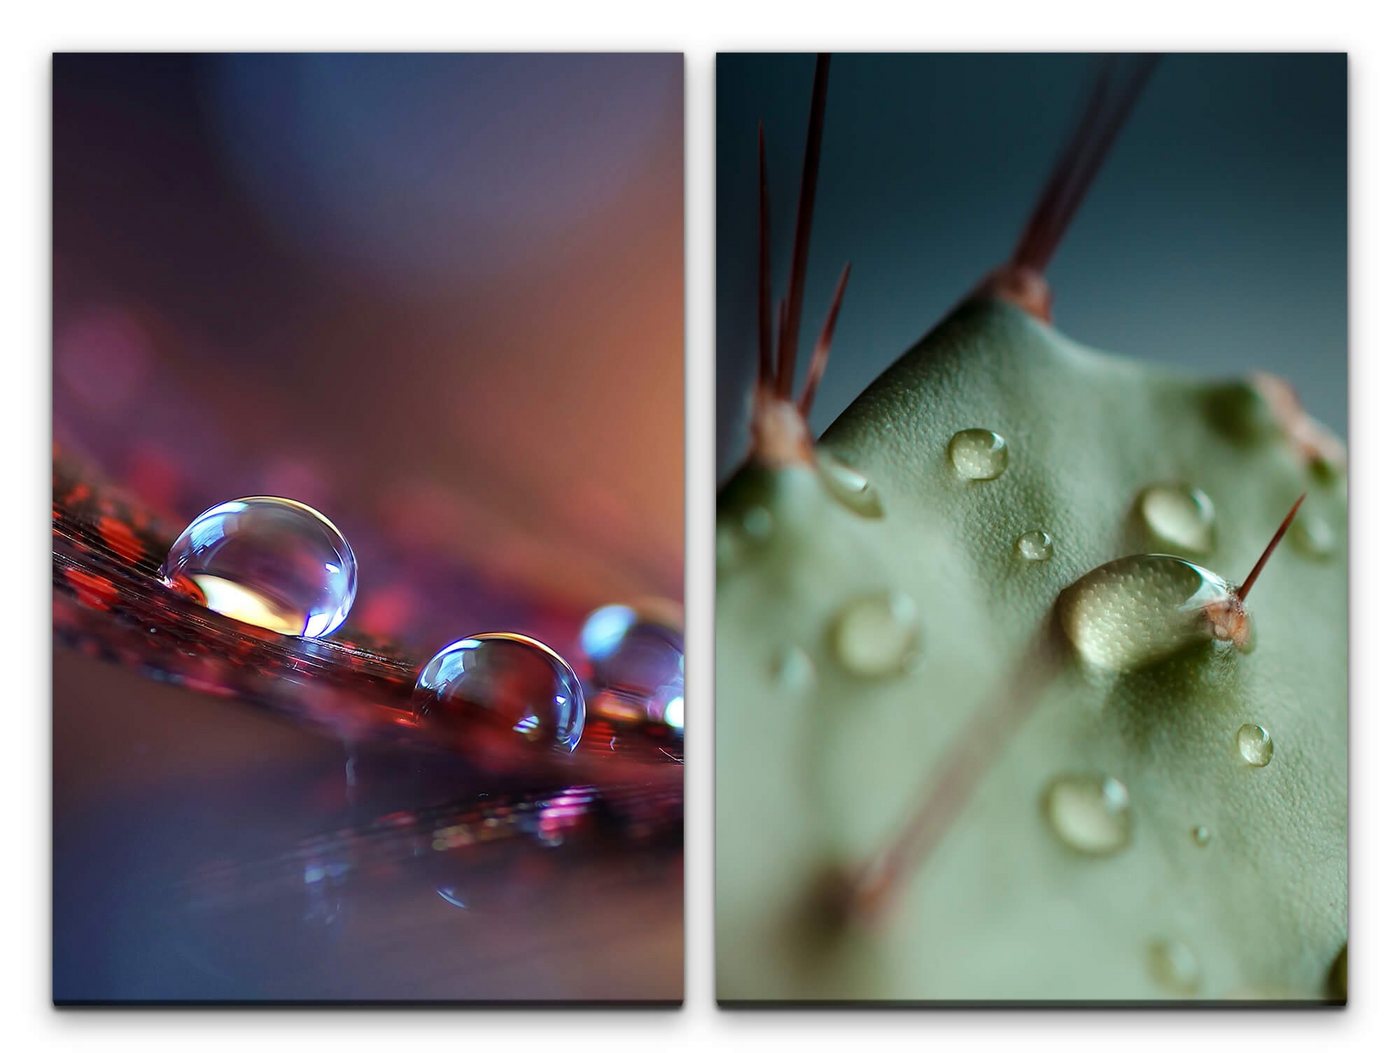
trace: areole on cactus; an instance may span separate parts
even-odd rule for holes
[[[1121,60],[1104,74],[1013,255],[813,440],[805,420],[828,353],[849,271],[843,272],[801,393],[794,393],[797,329],[814,204],[829,59],[817,63],[791,274],[772,337],[766,169],[760,142],[760,349],[750,457],[720,490],[717,529],[717,943],[721,1000],[1344,999],[1347,926],[1346,492],[1340,443],[1301,411],[1286,385],[1270,377],[1205,381],[1084,347],[1054,329],[1045,267],[1150,70],[1150,61]]]

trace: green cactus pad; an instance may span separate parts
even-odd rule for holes
[[[744,468],[720,493],[717,545],[717,980],[721,1000],[1335,999],[1327,977],[1347,939],[1347,570],[1345,473],[1306,465],[1251,383],[1194,379],[1084,348],[1014,307],[984,300],[965,304],[875,382],[833,425],[818,447],[870,479],[881,515],[858,515],[810,467]],[[1056,632],[1056,599],[1079,576],[1115,558],[1152,551],[1184,556],[1238,584],[1295,498],[1306,489],[1307,501],[1247,600],[1258,644],[1249,651],[1207,641],[1141,670],[1115,675],[1084,666]],[[990,764],[883,924],[834,926],[820,908],[822,884],[834,870],[856,866],[887,844],[918,801],[920,789],[973,713],[995,702],[1034,654],[1051,655],[1026,718],[1000,735]],[[1089,856],[1065,843],[1043,812],[1045,789],[1057,776],[1078,774],[1119,779],[1129,794],[1132,834],[1121,852]],[[1183,483],[1203,491],[1216,511],[1212,552],[1174,550],[1146,528],[1138,496],[1154,483]],[[997,479],[966,480],[947,455],[951,436],[976,427],[1005,437],[1009,460]],[[1264,768],[1243,761],[1235,737],[1244,723],[1267,728],[1276,752]],[[891,632],[908,633],[907,656],[862,670],[842,647],[885,648]],[[1199,972],[1190,984],[1162,982],[1162,946]],[[1054,539],[1049,559],[1025,559],[1017,540],[1036,530]],[[870,600],[856,636],[841,637],[843,611]],[[884,629],[880,610],[904,612]]]

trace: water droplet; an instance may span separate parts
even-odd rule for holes
[[[519,734],[529,741],[572,752],[582,737],[586,708],[581,685],[568,663],[544,644],[520,633],[484,633],[456,641],[439,651],[421,670],[415,690],[414,703],[423,718],[448,726],[474,727],[489,726]]]
[[[860,515],[870,518],[883,517],[883,506],[876,489],[866,476],[827,450],[818,448],[815,455],[815,461],[819,476],[829,492],[843,504]]]
[[[1245,724],[1237,731],[1236,742],[1240,756],[1251,766],[1260,767],[1268,765],[1273,757],[1274,745],[1270,733],[1258,724]]]
[[[815,683],[816,677],[815,667],[811,659],[803,649],[795,645],[790,645],[781,651],[774,663],[773,672],[774,680],[784,691],[795,694],[800,693],[808,689]]]
[[[1017,552],[1022,559],[1031,562],[1038,562],[1050,559],[1054,550],[1054,541],[1051,535],[1043,530],[1032,530],[1020,536],[1016,543]]]
[[[1201,490],[1181,483],[1165,483],[1146,487],[1139,496],[1137,508],[1152,535],[1165,544],[1199,554],[1207,554],[1214,549],[1216,516],[1213,504],[1208,496]]]
[[[1305,513],[1296,518],[1288,532],[1289,537],[1297,549],[1307,555],[1317,559],[1327,558],[1336,548],[1336,536],[1330,525],[1319,516]]]
[[[1184,944],[1175,940],[1160,940],[1151,944],[1148,950],[1148,964],[1151,977],[1165,990],[1177,995],[1190,995],[1196,992],[1200,983],[1200,968],[1194,952]]]
[[[165,584],[224,615],[286,635],[320,637],[334,632],[348,616],[356,593],[356,560],[345,537],[324,515],[299,502],[277,497],[249,497],[216,505],[201,514],[178,536],[158,573]]]
[[[1058,607],[1059,622],[1079,655],[1092,666],[1122,672],[1140,668],[1202,641],[1227,638],[1239,645],[1249,640],[1248,617],[1228,582],[1198,564],[1173,556],[1151,554],[1126,557],[1095,568],[1067,587],[1061,595]]]
[[[907,670],[917,650],[920,621],[916,604],[904,593],[887,592],[857,598],[849,603],[839,612],[832,629],[832,644],[836,659],[843,668],[858,676],[883,677]]]
[[[953,436],[948,445],[948,455],[957,473],[966,480],[989,480],[997,478],[1005,471],[1008,461],[1008,449],[1006,441],[1002,436],[992,431],[978,428],[960,431]]]
[[[1093,774],[1058,775],[1046,788],[1043,801],[1045,814],[1052,828],[1061,841],[1074,850],[1089,855],[1110,855],[1121,851],[1129,842],[1131,834],[1131,815],[1127,788],[1118,780],[1108,776]]]
[[[717,577],[730,573],[739,564],[743,546],[735,528],[722,521],[716,528],[715,547],[715,557]]]
[[[652,719],[664,719],[665,706],[684,692],[683,613],[679,605],[663,599],[648,599],[632,604],[614,604],[598,608],[587,617],[580,634],[580,647],[590,660],[593,686],[643,708]]]
[[[1203,825],[1196,825],[1191,832],[1191,837],[1195,844],[1204,847],[1212,840],[1212,831],[1207,827]]]
[[[765,507],[761,505],[754,505],[747,509],[743,514],[741,521],[742,529],[751,541],[764,541],[772,534],[773,526],[773,520],[772,513]]]

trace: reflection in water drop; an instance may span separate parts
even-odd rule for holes
[[[1274,754],[1274,745],[1270,733],[1264,728],[1256,724],[1245,724],[1239,728],[1236,738],[1237,749],[1241,757],[1250,765],[1256,767],[1263,767],[1269,764]]]
[[[159,572],[162,582],[224,615],[286,635],[314,637],[329,635],[343,623],[355,599],[357,570],[355,558],[346,539],[330,521],[309,506],[279,497],[250,497],[217,505],[200,514],[176,539]]]
[[[1064,589],[1057,610],[1062,629],[1082,659],[1096,667],[1121,672],[1140,668],[1202,641],[1220,638],[1214,614],[1227,609],[1241,619],[1248,619],[1229,584],[1213,572],[1179,557],[1152,554],[1126,557],[1097,567]],[[1247,622],[1237,623],[1239,643],[1248,639]]]
[[[1207,554],[1214,549],[1216,516],[1213,503],[1203,491],[1182,483],[1164,483],[1150,486],[1143,490],[1138,499],[1139,511],[1151,534],[1165,544],[1199,554]]]
[[[865,677],[886,677],[906,670],[916,654],[920,622],[917,608],[912,598],[902,593],[886,592],[858,598],[846,604],[838,614],[832,628],[832,646],[836,661],[850,673]]]
[[[585,720],[585,703],[581,685],[568,663],[550,648],[527,636],[511,633],[486,633],[458,640],[439,651],[421,670],[414,695],[415,706],[424,718],[439,724],[467,730],[474,725],[508,729],[533,742],[571,752],[581,739]]]
[[[1005,440],[1001,435],[986,429],[977,428],[960,431],[953,436],[948,445],[948,454],[954,468],[962,478],[970,480],[989,480],[997,478],[1005,471],[1008,461],[1008,448]]]
[[[1148,952],[1148,965],[1150,974],[1159,986],[1175,995],[1190,995],[1196,992],[1200,983],[1200,970],[1195,954],[1185,944],[1175,940],[1159,940],[1150,945]]]
[[[1045,815],[1057,837],[1070,848],[1088,855],[1112,855],[1126,847],[1131,838],[1131,814],[1127,789],[1118,779],[1089,773],[1057,776],[1046,788],[1043,801]]]
[[[1054,550],[1054,542],[1052,537],[1048,532],[1041,530],[1032,530],[1020,536],[1017,540],[1016,546],[1018,554],[1023,560],[1030,562],[1040,562],[1050,559]]]
[[[883,516],[883,508],[878,492],[866,476],[825,449],[818,448],[815,453],[815,461],[818,473],[827,490],[843,504],[860,515],[870,518],[877,518]]]

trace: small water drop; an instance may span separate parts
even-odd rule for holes
[[[1127,789],[1118,779],[1098,774],[1058,775],[1046,788],[1043,799],[1044,811],[1053,831],[1065,845],[1083,854],[1099,856],[1115,854],[1127,846],[1131,837],[1131,814]]]
[[[795,645],[790,645],[782,649],[774,662],[773,671],[774,680],[779,687],[789,693],[796,694],[806,691],[816,682],[816,670],[811,658],[803,649]]]
[[[815,456],[817,471],[827,490],[843,504],[858,514],[868,518],[878,518],[884,515],[882,503],[876,489],[866,476],[827,450],[818,447]]]
[[[764,541],[771,536],[773,529],[773,517],[769,509],[761,505],[753,505],[743,512],[741,523],[744,534],[752,541]]]
[[[1297,550],[1316,559],[1324,559],[1332,553],[1336,546],[1336,536],[1330,525],[1321,516],[1305,514],[1297,517],[1287,533]]]
[[[956,471],[962,478],[970,480],[990,480],[999,477],[1007,467],[1009,456],[1006,440],[1000,435],[990,430],[977,428],[960,431],[953,436],[948,445],[948,455]]]
[[[832,645],[836,661],[849,672],[863,677],[884,677],[907,670],[917,651],[920,621],[916,603],[908,595],[896,592],[885,592],[858,598],[848,603],[838,614],[832,628]]]
[[[418,712],[426,719],[444,726],[463,728],[490,726],[522,735],[528,741],[572,752],[582,737],[586,713],[583,689],[569,664],[555,652],[535,639],[517,633],[484,633],[455,641],[440,651],[421,669],[413,697]]]
[[[1259,724],[1245,724],[1237,731],[1236,742],[1239,754],[1250,766],[1261,767],[1269,765],[1274,753],[1274,745],[1270,733]]]
[[[629,604],[613,604],[598,608],[585,619],[580,635],[580,646],[591,662],[593,687],[639,707],[652,719],[664,719],[665,707],[684,692],[683,613],[679,605],[667,600],[652,598]]]
[[[1203,825],[1196,825],[1191,832],[1191,836],[1194,843],[1202,847],[1206,846],[1212,839],[1212,831],[1207,827]]]
[[[1141,668],[1199,642],[1221,638],[1221,620],[1212,616],[1225,612],[1241,619],[1231,640],[1243,644],[1249,637],[1247,617],[1228,582],[1205,568],[1179,557],[1150,554],[1122,558],[1093,569],[1066,588],[1059,599],[1058,614],[1061,626],[1079,655],[1092,666],[1120,672]]]
[[[355,557],[345,537],[325,516],[306,505],[279,497],[249,497],[216,505],[197,516],[175,541],[158,574],[165,585],[224,615],[286,635],[318,638],[334,632],[345,620],[355,599],[357,571]]]
[[[1148,965],[1150,973],[1155,982],[1170,993],[1181,995],[1192,995],[1198,990],[1200,982],[1200,968],[1194,952],[1184,944],[1175,940],[1159,940],[1151,944],[1148,950]]]
[[[1182,483],[1163,483],[1146,487],[1138,497],[1138,509],[1151,534],[1165,544],[1199,554],[1207,554],[1214,549],[1216,518],[1213,503],[1203,491]]]
[[[1017,538],[1016,547],[1019,556],[1024,560],[1030,562],[1040,562],[1050,559],[1054,551],[1054,541],[1051,535],[1043,530],[1031,530]]]

